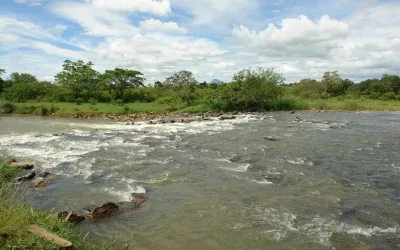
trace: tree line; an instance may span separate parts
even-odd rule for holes
[[[324,73],[321,80],[309,79],[303,79],[298,82],[285,84],[283,75],[276,72],[272,69],[266,69],[260,68],[239,70],[233,77],[231,82],[220,84],[209,84],[205,82],[199,83],[194,76],[192,72],[185,70],[177,72],[164,80],[145,86],[146,80],[142,72],[137,70],[117,68],[101,73],[93,69],[93,62],[75,61],[66,60],[62,66],[62,71],[55,76],[54,82],[40,81],[33,75],[26,73],[11,73],[8,79],[1,78],[7,71],[0,69],[0,94],[2,99],[13,102],[74,102],[78,103],[88,102],[92,103],[101,102],[121,103],[128,102],[156,102],[182,108],[188,106],[199,104],[210,104],[219,109],[232,110],[248,110],[273,109],[277,102],[284,103],[288,98],[323,99],[342,96],[352,98],[365,98],[387,100],[399,100],[400,76],[385,74],[379,79],[369,79],[356,83],[348,79],[342,79],[337,71],[328,72]]]

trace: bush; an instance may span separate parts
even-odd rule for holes
[[[0,102],[0,113],[4,113],[7,114],[12,113],[15,109],[15,107],[13,103],[9,102]]]
[[[322,100],[317,100],[315,104],[316,108],[321,110],[325,110],[328,109],[328,105],[327,105],[326,101]]]
[[[346,101],[344,104],[343,108],[346,110],[355,111],[360,109],[363,107],[357,102],[359,101],[352,100],[350,101]]]
[[[382,96],[378,99],[386,101],[387,100],[396,100],[396,94],[393,92],[389,92],[382,94]]]
[[[113,104],[115,105],[122,106],[124,102],[124,100],[122,99],[119,99],[115,100]]]
[[[123,113],[126,114],[130,113],[130,109],[126,104],[123,108]]]
[[[87,101],[92,105],[96,105],[98,101],[94,98],[91,98]]]
[[[42,105],[40,108],[40,114],[43,116],[45,116],[49,114],[49,109],[45,106]]]
[[[75,101],[77,105],[81,105],[84,101],[83,98],[76,98]]]
[[[57,106],[52,105],[50,109],[50,111],[52,114],[56,113],[59,109]]]

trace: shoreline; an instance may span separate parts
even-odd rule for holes
[[[193,121],[206,120],[210,118],[220,118],[220,120],[236,119],[232,117],[234,116],[249,114],[274,113],[275,112],[286,112],[289,114],[294,114],[298,112],[330,113],[349,113],[372,112],[400,112],[400,110],[378,109],[362,109],[356,110],[334,109],[320,109],[312,108],[314,109],[296,110],[279,110],[257,111],[232,111],[226,112],[222,111],[216,112],[199,112],[195,113],[179,112],[168,112],[160,114],[153,114],[150,112],[144,113],[120,114],[92,113],[88,112],[66,113],[59,114],[55,113],[43,115],[39,114],[14,113],[6,114],[0,113],[0,117],[4,117],[16,115],[20,115],[32,117],[44,117],[67,118],[81,119],[100,120],[107,120],[125,122],[147,121],[156,120],[163,120],[167,119],[173,123],[188,123]],[[197,120],[191,120],[191,118],[197,118]]]

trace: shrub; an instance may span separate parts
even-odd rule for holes
[[[84,101],[83,98],[76,98],[75,101],[77,105],[81,105]]]
[[[50,108],[50,112],[53,114],[57,112],[59,109],[57,106],[52,105]]]
[[[0,102],[0,113],[3,113],[8,114],[13,112],[15,108],[14,104],[10,102]]]
[[[359,101],[352,100],[350,101],[346,101],[344,104],[344,109],[347,110],[355,111],[362,108],[362,106],[357,102]]]
[[[326,101],[322,100],[317,100],[315,104],[316,108],[322,110],[328,109],[328,105],[327,105]]]
[[[98,101],[94,98],[91,98],[87,101],[92,105],[96,105]]]
[[[130,111],[130,109],[126,104],[123,108],[123,112],[124,114],[128,114]]]
[[[49,109],[45,106],[42,105],[40,108],[40,114],[43,116],[45,116],[49,114]]]
[[[115,102],[115,105],[122,106],[124,102],[124,100],[122,99],[119,99],[115,100],[114,104]]]

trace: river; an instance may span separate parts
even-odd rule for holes
[[[106,202],[129,201],[132,193],[146,193],[147,201],[141,208],[97,222],[86,221],[79,224],[83,231],[88,232],[96,239],[110,239],[114,235],[121,240],[129,240],[133,249],[349,249],[400,249],[400,112],[321,113],[299,111],[295,115],[284,112],[239,115],[236,120],[194,122],[189,124],[128,125],[118,122],[21,116],[0,117],[0,153],[35,162],[37,171],[48,171],[57,175],[57,179],[44,189],[30,191],[29,198],[37,208],[78,211],[90,205],[101,205]],[[282,137],[281,141],[272,142],[263,139],[268,134]],[[295,116],[304,120],[297,123]]]

